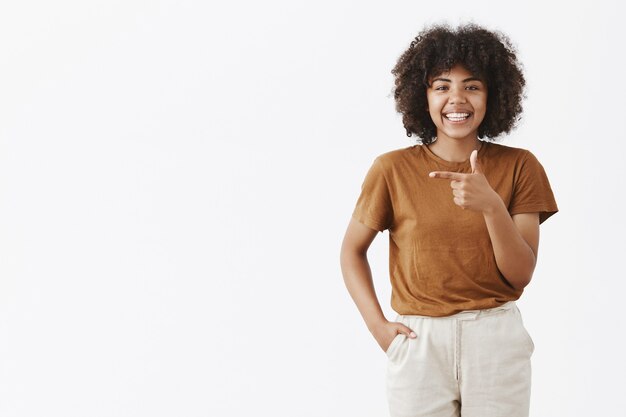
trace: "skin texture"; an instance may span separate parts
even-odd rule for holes
[[[458,64],[442,75],[451,81],[435,81],[427,91],[428,110],[437,128],[437,140],[429,146],[439,156],[446,160],[461,162],[470,159],[473,173],[459,173],[443,171],[435,171],[428,174],[432,181],[450,181],[450,198],[461,208],[482,212],[491,239],[498,268],[513,287],[519,289],[524,288],[530,281],[536,264],[539,240],[539,213],[524,213],[511,216],[502,200],[489,184],[478,159],[476,149],[481,145],[476,133],[487,109],[487,86],[479,81],[463,82],[472,75],[463,67]],[[367,257],[367,251],[378,232],[351,218],[342,243],[340,261],[345,284],[368,328],[384,352],[398,333],[403,333],[410,337],[417,337],[410,329],[401,323],[391,322],[385,318],[377,298]],[[468,122],[462,125],[453,125],[442,116],[444,112],[460,109],[473,113]]]
[[[437,129],[437,140],[429,146],[434,153],[441,152],[443,159],[465,161],[471,149],[476,149],[480,145],[477,135],[477,131],[486,114],[488,90],[486,84],[479,80],[463,81],[474,76],[461,65],[455,65],[451,70],[430,78],[426,94],[429,114]],[[462,124],[454,124],[443,115],[450,112],[470,113],[469,118]]]

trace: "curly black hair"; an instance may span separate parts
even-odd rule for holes
[[[407,136],[417,135],[423,144],[429,145],[435,139],[437,131],[428,111],[426,91],[429,86],[428,82],[430,78],[448,71],[456,64],[460,64],[487,84],[487,107],[485,116],[477,131],[479,138],[487,137],[493,139],[504,133],[510,132],[521,118],[522,106],[522,98],[526,98],[524,89],[525,81],[521,68],[522,64],[518,62],[515,48],[506,35],[499,31],[490,31],[474,23],[468,23],[461,25],[454,30],[444,23],[425,27],[414,39],[407,50],[401,55],[391,73],[395,76],[395,87],[393,91],[397,110],[401,114]]]

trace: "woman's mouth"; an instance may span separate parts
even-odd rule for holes
[[[448,120],[450,123],[455,124],[462,124],[466,122],[472,115],[472,113],[449,113],[444,115],[444,118]]]

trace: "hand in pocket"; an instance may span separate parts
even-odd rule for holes
[[[411,338],[416,338],[417,336],[410,328],[399,322],[391,322],[387,321],[372,329],[372,334],[383,351],[387,352],[392,342],[398,334],[403,334]]]

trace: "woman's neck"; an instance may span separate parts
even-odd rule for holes
[[[450,162],[464,162],[468,160],[472,151],[475,150],[480,150],[483,144],[478,138],[468,140],[466,139],[439,139],[427,146],[434,154],[443,159]]]

